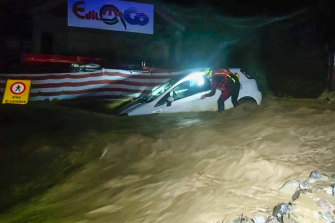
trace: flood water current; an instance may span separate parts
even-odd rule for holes
[[[260,106],[244,105],[221,113],[213,112],[170,114],[163,114],[147,117],[124,117],[116,118],[120,132],[126,133],[126,136],[110,143],[102,150],[100,158],[85,165],[63,183],[52,188],[38,201],[38,208],[49,210],[56,214],[62,222],[165,223],[211,223],[232,222],[243,214],[250,217],[271,215],[274,206],[280,203],[291,201],[292,194],[283,192],[280,188],[290,180],[307,180],[312,170],[317,170],[324,174],[331,176],[335,171],[335,110],[324,105],[267,100]],[[312,195],[296,202],[295,209],[295,220],[302,223],[313,222],[326,222],[317,215],[319,211],[316,203],[317,195]],[[134,128],[122,128],[122,120],[134,123]],[[328,201],[335,205],[335,197]]]

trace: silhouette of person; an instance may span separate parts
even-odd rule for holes
[[[20,92],[21,90],[21,86],[19,85],[17,85],[15,91],[16,92]]]

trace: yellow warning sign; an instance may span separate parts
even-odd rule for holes
[[[7,80],[6,88],[5,91],[2,103],[5,104],[7,103],[12,104],[27,104],[28,102],[30,90],[31,82],[30,80]]]

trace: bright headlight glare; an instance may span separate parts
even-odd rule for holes
[[[193,72],[195,73],[191,73],[189,77],[191,78],[189,79],[193,79],[200,78],[201,77],[202,79],[202,76],[206,73],[202,72]]]
[[[198,86],[202,86],[204,84],[204,80],[203,75],[206,73],[202,72],[193,72],[195,73],[191,73],[189,77],[189,79],[196,82]]]

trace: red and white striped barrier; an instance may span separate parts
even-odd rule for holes
[[[22,80],[31,80],[32,82],[29,101],[53,100],[56,99],[60,100],[73,99],[82,99],[115,100],[136,97],[140,95],[143,91],[147,91],[158,85],[159,85],[178,75],[184,74],[192,71],[192,69],[175,72],[163,72],[135,71],[108,69],[103,69],[98,71],[92,72],[63,73],[43,74],[0,74],[0,86],[1,96],[2,98],[7,79]]]

